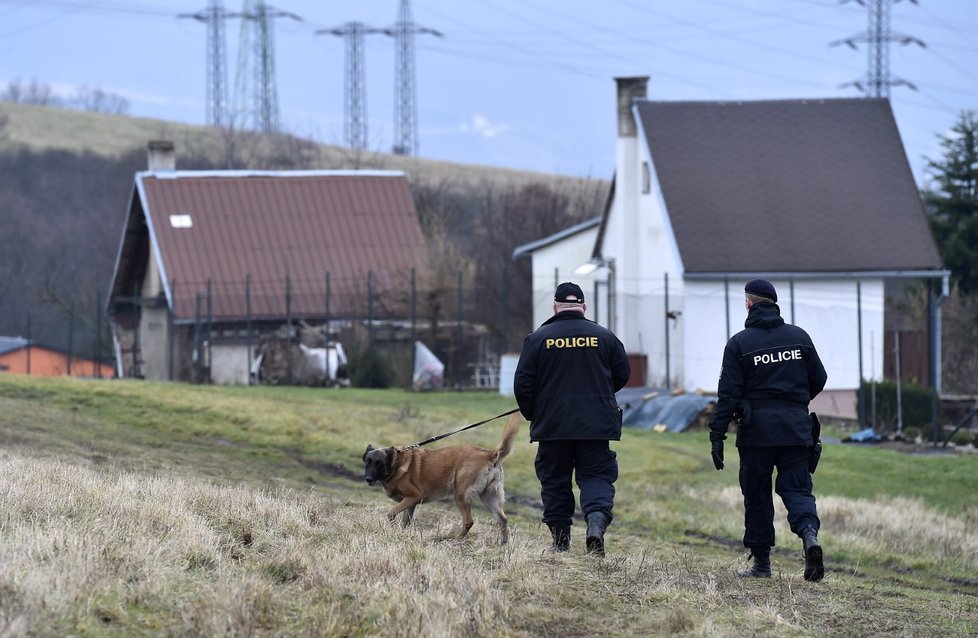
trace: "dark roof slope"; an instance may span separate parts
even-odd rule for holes
[[[167,173],[142,172],[136,175],[136,191],[118,259],[112,297],[131,297],[134,283],[142,280],[149,249],[158,254],[162,276],[177,320],[195,317],[196,295],[205,292],[208,280],[212,282],[213,316],[217,319],[240,319],[246,315],[245,280],[250,277],[250,301],[252,317],[285,317],[286,276],[290,285],[292,315],[320,316],[325,312],[326,272],[330,275],[332,310],[346,316],[361,309],[351,309],[349,295],[366,298],[368,272],[372,272],[375,293],[397,286],[406,291],[411,269],[423,267],[424,241],[408,184],[402,172],[307,171],[245,172],[233,171],[182,171]],[[148,225],[140,232],[141,220]]]
[[[637,102],[638,113],[686,272],[822,272],[933,269],[942,266],[888,101],[881,99],[835,99],[743,102]]]

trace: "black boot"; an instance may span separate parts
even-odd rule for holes
[[[610,516],[604,512],[596,511],[587,515],[586,547],[587,553],[602,557],[605,555],[604,541],[604,534],[611,520]]]
[[[823,552],[817,538],[817,529],[810,527],[802,531],[801,535],[803,542],[805,564],[804,577],[806,581],[816,582],[821,580],[824,576]]]
[[[553,543],[550,549],[555,552],[561,552],[568,551],[570,546],[570,532],[571,528],[568,526],[561,527],[554,525],[548,525],[553,539]]]
[[[770,551],[770,547],[752,547],[750,550],[754,561],[751,567],[745,567],[738,569],[737,575],[741,577],[771,578]]]

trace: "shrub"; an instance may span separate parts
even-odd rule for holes
[[[356,387],[367,388],[385,388],[390,387],[392,378],[391,364],[384,355],[376,347],[368,347],[363,349],[359,349],[348,358],[348,366],[351,384]]]
[[[912,427],[926,433],[931,432],[932,418],[932,405],[934,394],[932,389],[910,382],[901,382],[901,397],[904,431]],[[884,430],[895,430],[897,417],[896,383],[892,381],[875,382],[875,393],[877,424]],[[866,403],[862,413],[868,416],[872,414],[873,389],[870,382],[863,381],[860,395]],[[940,419],[940,405],[938,401],[938,419]]]
[[[950,441],[958,446],[965,446],[974,443],[976,439],[975,435],[966,430],[959,430],[952,435]]]

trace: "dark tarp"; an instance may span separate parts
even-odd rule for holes
[[[668,388],[643,387],[627,387],[617,393],[617,400],[623,411],[623,426],[643,429],[663,429],[655,426],[663,425],[665,430],[672,432],[683,432],[692,424],[708,405],[716,403],[716,397],[711,395],[685,394],[672,395]]]

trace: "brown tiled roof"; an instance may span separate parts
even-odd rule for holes
[[[831,99],[740,102],[637,102],[637,110],[686,272],[828,272],[933,269],[942,267],[888,101],[881,99]]]
[[[251,315],[256,318],[280,318],[286,315],[286,279],[289,283],[292,316],[322,316],[325,312],[326,273],[330,279],[331,312],[347,316],[366,309],[349,307],[355,302],[365,306],[368,272],[372,273],[378,311],[382,291],[409,292],[411,268],[423,268],[424,241],[408,183],[400,172],[294,171],[258,172],[220,171],[143,172],[136,175],[134,197],[113,280],[113,297],[132,295],[133,282],[142,280],[148,250],[155,251],[176,320],[194,319],[198,294],[205,293],[210,279],[214,320],[245,318],[245,280],[250,277]],[[143,246],[140,252],[140,224],[144,219]]]

